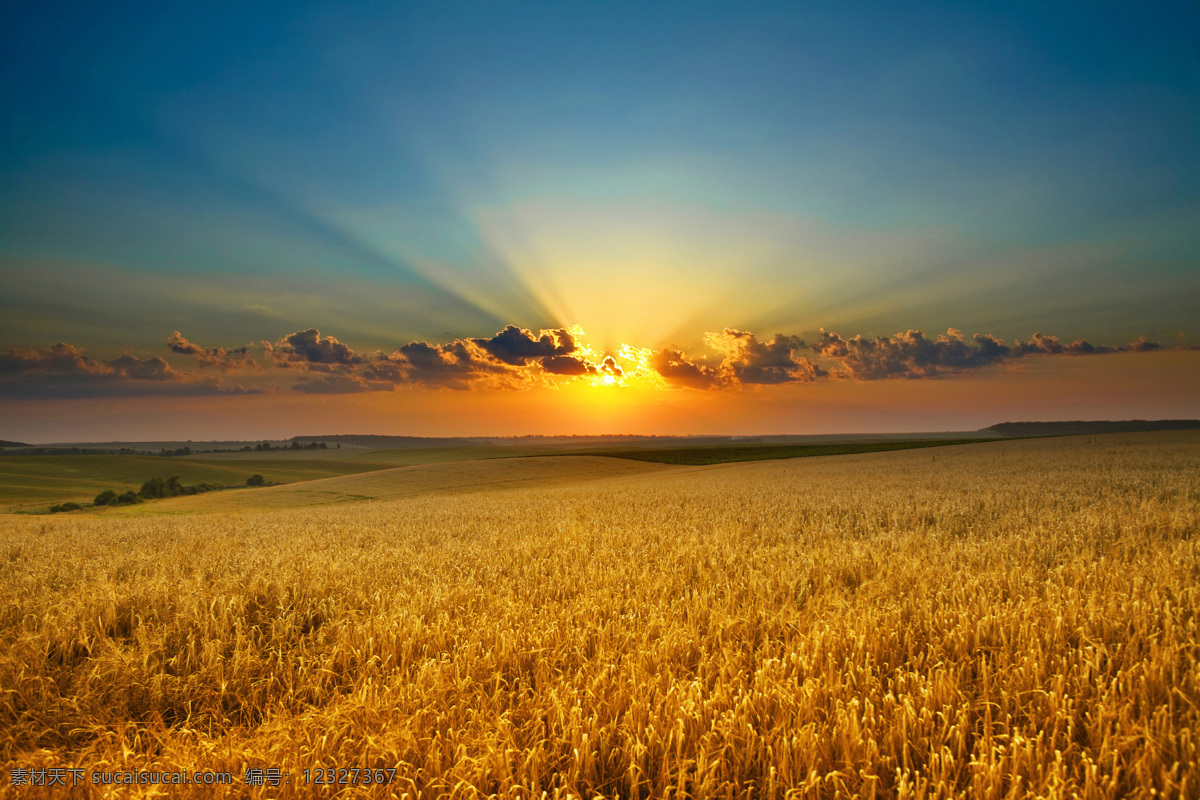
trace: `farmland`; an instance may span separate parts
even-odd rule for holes
[[[1200,712],[1200,433],[1178,432],[1071,437],[706,466],[674,466],[592,457],[449,463],[326,478],[338,495],[384,498],[294,508],[305,484],[161,501],[191,504],[186,515],[0,515],[0,759],[7,775],[14,767],[230,771],[237,779],[229,797],[255,793],[241,781],[246,769],[280,769],[289,779],[261,796],[306,797],[334,790],[306,784],[304,771],[332,767],[394,769],[394,784],[356,790],[372,797],[639,797],[1196,796]],[[279,508],[221,506],[237,496],[265,498],[278,494]],[[171,796],[209,797],[213,787],[184,786]]]
[[[113,510],[122,515],[197,513],[234,510],[282,509],[339,503],[398,499],[407,497],[453,495],[512,489],[547,488],[566,485],[576,485],[609,478],[658,472],[667,468],[660,464],[612,458],[559,456],[548,458],[516,458],[439,462],[292,483],[260,489],[247,489],[204,496],[182,497]]]
[[[27,513],[43,513],[54,504],[69,502],[87,505],[102,490],[135,491],[145,480],[178,476],[182,483],[205,483],[228,488],[243,486],[252,475],[262,475],[267,484],[297,484],[386,470],[387,474],[367,481],[367,491],[357,491],[359,481],[352,479],[297,487],[264,495],[258,501],[244,495],[200,504],[179,501],[150,513],[172,513],[219,508],[286,507],[292,500],[301,505],[407,496],[428,491],[453,493],[495,486],[510,486],[540,480],[540,485],[556,485],[595,475],[631,473],[648,471],[607,459],[602,465],[594,460],[599,455],[659,464],[706,465],[727,462],[844,454],[986,442],[989,438],[861,441],[851,437],[843,441],[797,444],[764,443],[670,446],[631,448],[599,441],[580,448],[573,442],[525,444],[384,448],[352,446],[334,451],[277,448],[267,452],[228,450],[194,453],[186,457],[134,454],[0,455],[0,507]],[[575,466],[558,460],[563,454],[585,458]],[[549,457],[554,461],[539,466],[527,460],[533,457]],[[430,468],[395,474],[394,468],[420,466]]]
[[[186,483],[209,483],[241,485],[254,473],[264,474],[272,482],[290,482],[377,470],[380,465],[349,460],[280,457],[233,461],[172,458],[144,455],[73,455],[69,456],[0,456],[0,507],[23,508],[44,508],[48,501],[90,502],[102,489],[135,490],[147,479],[177,475]]]
[[[786,445],[768,444],[646,448],[632,449],[613,448],[604,451],[604,456],[679,465],[708,465],[724,463],[856,454],[968,444],[983,444],[990,440],[965,439],[958,440],[885,441],[871,442],[842,442],[823,444]]]

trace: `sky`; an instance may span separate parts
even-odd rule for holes
[[[286,437],[296,435],[748,434],[968,430],[1004,421],[1200,417],[1200,10],[1193,4],[1040,3],[488,2],[188,3],[156,2],[0,5],[0,439],[35,442]]]

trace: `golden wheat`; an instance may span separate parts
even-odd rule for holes
[[[684,469],[578,487],[431,497],[291,511],[148,518],[0,518],[0,760],[6,764],[1,791],[20,797],[58,796],[51,789],[9,787],[12,768],[41,766],[109,770],[218,770],[234,773],[228,796],[307,797],[336,790],[304,783],[304,771],[330,767],[395,769],[390,786],[340,786],[337,796],[658,798],[1198,796],[1200,699],[1200,436],[1140,434]],[[78,795],[208,797],[212,787],[80,787]],[[243,783],[246,768],[280,768],[290,781],[258,790]]]

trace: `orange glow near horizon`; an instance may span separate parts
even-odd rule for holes
[[[283,439],[298,435],[364,433],[430,437],[612,434],[711,435],[807,434],[971,430],[1006,421],[1085,419],[1146,419],[1193,418],[1200,414],[1200,350],[1177,350],[1146,354],[1122,353],[1088,357],[1047,357],[937,380],[827,381],[725,390],[669,389],[635,383],[596,386],[580,380],[510,391],[460,391],[418,388],[344,395],[309,395],[293,392],[246,396],[113,398],[11,401],[0,438],[43,444],[94,441],[150,441]]]

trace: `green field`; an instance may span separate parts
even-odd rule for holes
[[[560,444],[443,447],[376,450],[349,449],[335,458],[318,458],[310,451],[263,454],[239,453],[176,457],[130,455],[0,456],[0,507],[15,511],[41,511],[51,504],[66,502],[89,503],[103,489],[136,490],[148,479],[178,475],[183,484],[211,483],[229,487],[244,486],[248,477],[260,473],[269,484],[291,484],[405,467],[482,463],[499,465],[484,472],[505,472],[504,461],[521,461],[532,457],[603,457],[671,465],[700,466],[722,463],[843,455],[998,441],[994,439],[919,440],[833,442],[809,444],[753,443],[636,448],[623,448],[600,445],[586,449]],[[330,497],[367,499],[396,496],[391,489],[361,493],[338,486]],[[313,489],[324,498],[325,488]],[[239,499],[235,505],[244,506],[247,500]]]
[[[577,452],[570,455],[597,455],[669,464],[698,466],[722,463],[842,455],[993,442],[998,439],[956,439],[944,440],[895,441],[799,445],[756,444],[663,448],[627,449],[606,449],[601,452]]]
[[[563,445],[547,445],[483,446],[474,446],[389,449],[361,451],[350,456],[355,461],[393,466],[440,463],[489,459],[521,457],[536,455],[563,455]]]
[[[379,463],[326,459],[321,460],[272,457],[231,461],[220,461],[152,456],[100,455],[77,455],[73,456],[0,456],[0,507],[36,506],[66,501],[89,502],[103,489],[136,490],[148,479],[178,475],[184,484],[209,483],[231,486],[245,485],[246,479],[254,474],[261,474],[270,483],[288,483],[377,470],[387,466]]]
[[[662,464],[598,457],[559,457],[553,458],[522,458],[465,460],[405,466],[262,488],[251,488],[170,498],[100,511],[107,516],[148,516],[233,511],[254,511],[302,508],[436,495],[444,496],[507,490],[542,490],[565,485],[577,485],[663,472],[688,470]]]

